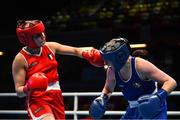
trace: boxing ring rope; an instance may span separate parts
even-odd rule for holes
[[[78,115],[88,115],[89,113],[88,111],[82,110],[84,111],[78,110],[78,97],[83,96],[98,96],[102,93],[100,92],[68,92],[70,93],[66,92],[68,93],[62,93],[64,97],[70,97],[74,96],[74,106],[72,111],[65,111],[65,114],[68,115],[73,115],[75,120],[79,119],[78,118]],[[0,114],[27,114],[27,111],[23,110],[0,110]],[[126,112],[124,111],[107,111],[106,110],[105,115],[122,115]],[[17,97],[16,93],[0,93],[0,97]],[[176,115],[180,116],[180,111],[168,111],[167,114],[170,115]],[[168,96],[180,96],[180,91],[174,91]],[[114,96],[123,96],[122,92],[115,92],[111,95]]]

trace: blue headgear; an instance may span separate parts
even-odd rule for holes
[[[115,38],[117,39],[113,39],[106,43],[105,44],[101,49],[100,47],[100,52],[102,56],[105,61],[111,61],[113,65],[116,70],[120,70],[126,62],[131,52],[130,46],[128,40],[124,38]]]

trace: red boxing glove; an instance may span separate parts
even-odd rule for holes
[[[93,65],[97,67],[103,67],[104,65],[104,61],[101,56],[99,51],[96,49],[92,49],[90,50],[86,50],[82,52],[82,56],[87,60]]]
[[[29,79],[23,89],[24,93],[27,93],[29,91],[45,91],[47,89],[48,83],[48,79],[45,75],[44,73],[39,72],[34,74],[29,78]]]

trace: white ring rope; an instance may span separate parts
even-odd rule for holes
[[[98,96],[102,93],[100,92],[65,92],[67,93],[62,93],[63,96]],[[0,97],[17,97],[17,94],[15,93],[0,93]],[[180,91],[174,91],[172,92],[171,92],[170,96],[180,96]],[[115,92],[111,95],[114,96],[123,96],[122,92]]]
[[[64,97],[70,97],[74,96],[74,109],[71,111],[65,111],[65,114],[68,115],[74,115],[74,119],[77,119],[77,115],[87,115],[90,113],[87,111],[78,110],[78,97],[81,96],[98,96],[102,93],[100,92],[70,92],[68,93],[62,93]],[[27,114],[27,111],[23,110],[0,110],[0,114]],[[126,112],[124,111],[106,111],[105,115],[122,115]],[[0,93],[0,97],[17,97],[17,94],[15,93]],[[178,116],[180,115],[180,111],[168,111],[167,114],[170,115],[178,115]],[[180,96],[180,91],[174,91],[169,95],[172,96]],[[122,92],[115,92],[111,95],[114,96],[123,96]]]
[[[27,111],[23,110],[0,110],[0,114],[27,114]],[[89,115],[89,111],[82,111],[78,110],[80,111],[65,111],[65,114],[68,115],[75,115],[73,114],[82,115]],[[125,112],[126,111],[106,111],[105,115],[123,115]],[[167,114],[170,115],[178,115],[179,116],[180,115],[180,111],[168,111]]]

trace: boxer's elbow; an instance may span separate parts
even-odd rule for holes
[[[172,80],[171,83],[174,89],[177,87],[177,82],[174,80]]]
[[[170,79],[172,80],[168,80],[170,81],[166,84],[170,86],[170,92],[171,92],[177,87],[177,83],[174,79]]]

